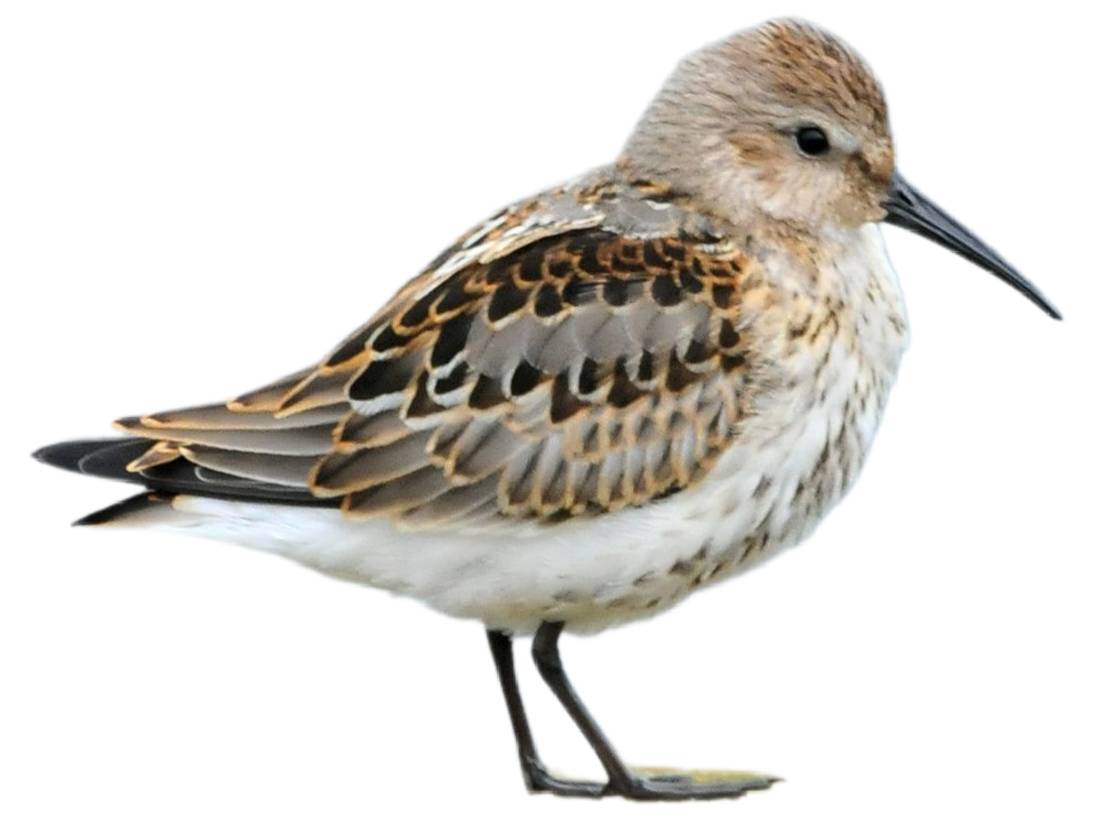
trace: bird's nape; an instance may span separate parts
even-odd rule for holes
[[[1039,290],[993,249],[913,187],[898,173],[893,173],[889,193],[884,205],[886,211],[885,222],[899,226],[928,239],[959,255],[994,275],[1024,295],[1051,317],[1058,320],[1062,318],[1059,312]]]

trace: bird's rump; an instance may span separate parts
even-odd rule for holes
[[[492,233],[472,232],[411,283],[318,366],[226,403],[120,420],[122,430],[154,441],[127,466],[140,476],[180,470],[179,462],[212,478],[230,477],[254,487],[274,487],[305,496],[317,503],[336,504],[350,517],[389,516],[408,526],[431,526],[506,516],[546,519],[601,512],[647,502],[698,481],[728,444],[747,403],[747,351],[738,326],[738,292],[750,264],[743,252],[727,239],[678,230],[641,235],[577,221],[546,220],[517,205]],[[234,495],[225,483],[204,488],[211,495]],[[466,261],[445,274],[444,265],[462,253]]]

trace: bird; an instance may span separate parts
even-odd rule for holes
[[[120,419],[123,436],[60,442],[34,454],[48,465],[142,486],[137,495],[84,517],[76,524],[167,528],[278,554],[336,578],[410,597],[444,614],[484,625],[528,791],[574,797],[672,801],[729,798],[770,787],[778,779],[758,773],[627,766],[570,681],[558,647],[562,633],[591,634],[664,612],[693,593],[746,571],[807,538],[856,482],[910,338],[904,298],[880,230],[890,223],[932,240],[1011,285],[1055,320],[1061,314],[1018,270],[898,174],[885,96],[866,61],[834,34],[801,19],[777,19],[735,33],[685,57],[657,93],[612,162],[508,206],[468,230],[316,364],[228,401]],[[582,780],[558,776],[539,757],[516,679],[512,642],[529,636],[536,669],[595,753],[604,779]]]

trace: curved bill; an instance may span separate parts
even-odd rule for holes
[[[899,173],[894,173],[884,206],[886,210],[885,222],[902,227],[929,239],[954,252],[993,274],[1024,295],[1054,319],[1061,319],[1061,314],[1037,289],[995,251],[926,198],[903,179]]]

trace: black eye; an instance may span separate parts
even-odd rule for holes
[[[819,156],[825,154],[831,149],[827,136],[823,130],[815,126],[803,126],[796,131],[795,137],[798,148],[805,154],[809,156]]]

